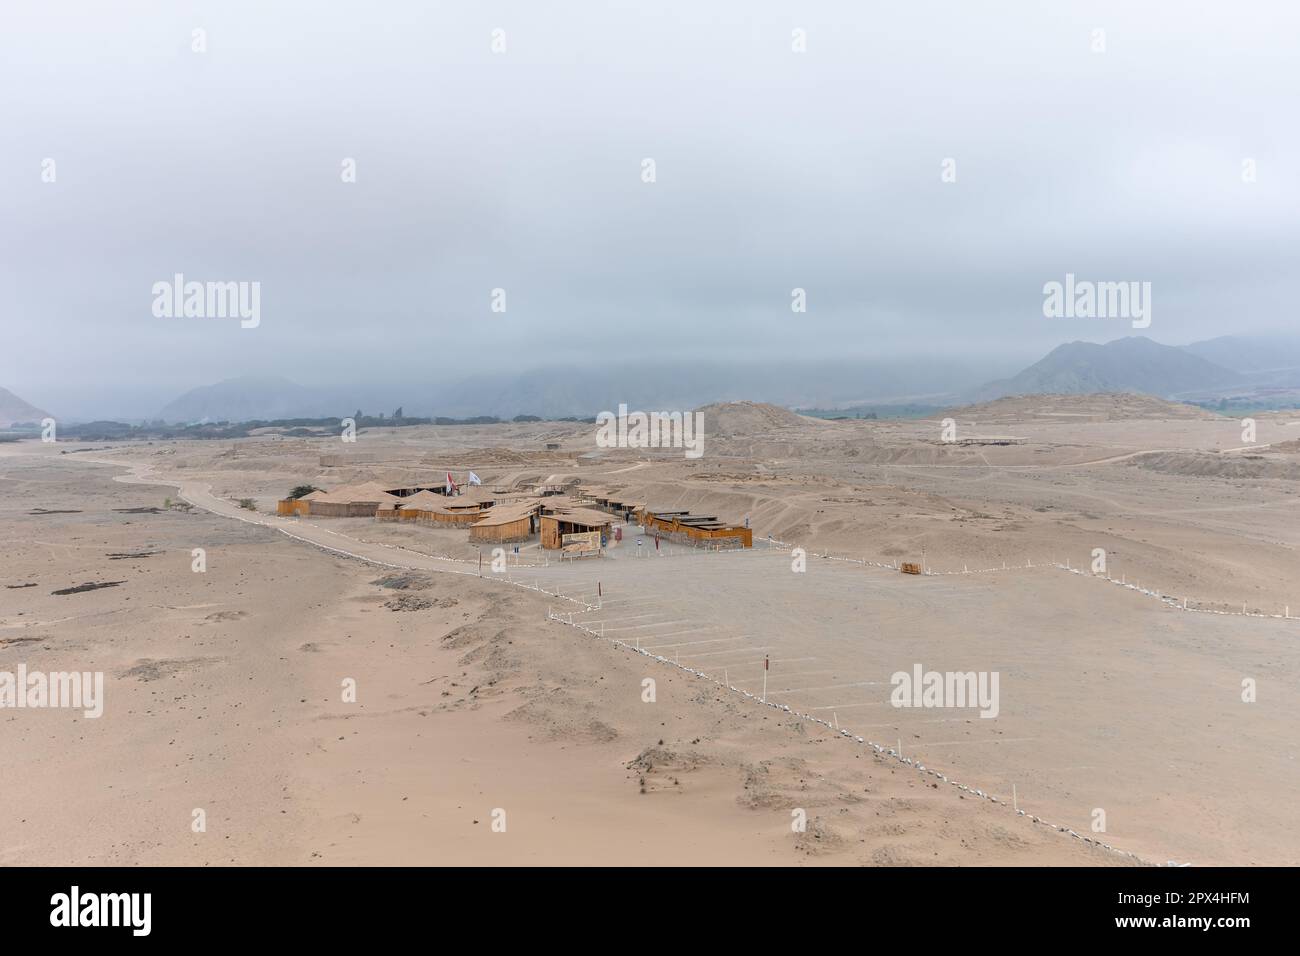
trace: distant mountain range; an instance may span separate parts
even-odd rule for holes
[[[1187,345],[1184,350],[1213,363],[1243,373],[1259,373],[1292,372],[1300,368],[1300,338],[1277,336],[1225,336]]]
[[[49,413],[30,404],[5,388],[0,387],[0,427],[6,428],[16,424],[39,423],[47,417],[52,417]]]
[[[749,400],[790,407],[832,409],[871,404],[881,406],[910,404],[946,406],[1022,394],[1138,393],[1169,399],[1212,401],[1225,396],[1253,396],[1266,403],[1300,402],[1300,337],[1226,336],[1180,347],[1163,345],[1144,337],[1123,338],[1104,344],[1074,342],[1062,345],[1019,372],[1011,362],[974,358],[963,360],[896,359],[867,362],[634,362],[550,367],[515,373],[482,373],[462,379],[363,386],[307,387],[282,377],[240,377],[196,388],[171,401],[155,417],[174,424],[350,416],[357,409],[371,415],[390,414],[400,406],[406,415],[458,417],[489,415],[507,419],[523,413],[551,418],[593,415],[625,403],[633,410],[696,408],[710,403]],[[0,388],[0,428],[11,422],[39,421],[48,414]],[[1000,373],[1009,377],[988,381],[990,375]]]
[[[387,386],[308,388],[283,378],[239,377],[192,390],[166,405],[157,416],[170,423],[351,415],[358,408],[370,414],[390,413],[400,405],[407,415],[462,417],[488,414],[507,419],[519,414],[557,417],[593,414],[626,403],[630,409],[689,409],[713,402],[746,400],[758,396],[771,403],[791,407],[819,406],[832,407],[869,399],[892,401],[940,400],[954,388],[973,388],[988,377],[988,362],[904,359],[851,363],[708,363],[702,362],[601,364],[549,367],[514,373],[482,373],[458,380]],[[1015,365],[1002,363],[1010,373]]]
[[[457,382],[392,387],[385,395],[371,387],[364,396],[353,388],[311,389],[282,378],[238,378],[193,390],[168,405],[159,415],[168,422],[231,421],[352,414],[352,409],[389,413],[402,404],[407,415],[495,415],[506,419],[522,413],[553,417],[594,414],[626,402],[630,408],[693,408],[713,402],[753,400],[791,407],[843,407],[863,400],[877,403],[985,401],[1016,394],[1072,394],[1130,392],[1166,398],[1203,397],[1267,386],[1300,388],[1300,338],[1225,336],[1183,347],[1166,346],[1139,335],[1101,344],[1074,342],[1059,346],[1043,358],[1009,377],[989,382],[979,373],[988,363],[943,361],[896,360],[862,363],[633,364],[629,365],[539,369],[515,374],[479,374]]]

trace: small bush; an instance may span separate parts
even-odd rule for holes
[[[257,510],[254,499],[248,498],[243,498],[239,500],[239,507],[246,510],[255,511]]]
[[[315,486],[305,484],[296,486],[291,491],[288,496],[288,500],[294,500],[302,498],[306,495],[318,490]]]

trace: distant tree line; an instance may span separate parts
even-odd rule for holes
[[[134,424],[112,421],[59,424],[58,436],[62,439],[85,441],[165,440],[171,439],[216,440],[249,437],[254,431],[271,428],[280,429],[285,437],[327,437],[338,433],[340,419],[332,417],[320,418],[287,418],[238,422],[222,421],[185,424],[169,424],[159,420]],[[407,417],[399,406],[390,418],[381,413],[376,416],[365,415],[359,408],[352,416],[358,429],[370,427],[408,427],[420,425],[484,425],[501,424],[505,421],[497,416],[449,417]],[[516,423],[552,421],[594,423],[595,416],[569,417],[550,419],[539,416],[522,414],[509,420]],[[20,427],[0,432],[0,439],[11,440],[32,436],[33,432]]]

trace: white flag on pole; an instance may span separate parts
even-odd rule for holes
[[[468,472],[468,483],[471,485],[481,485],[482,483],[480,478],[472,471]]]

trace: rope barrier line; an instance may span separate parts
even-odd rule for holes
[[[1159,600],[1167,606],[1181,611],[1220,615],[1300,621],[1300,616],[1289,615],[1289,604],[1281,614],[1246,610],[1244,604],[1242,611],[1221,610],[1209,607],[1196,607],[1194,599],[1178,598],[1128,582],[1124,579],[1119,580],[1053,561],[1033,566],[1031,558],[1023,565],[1006,565],[1002,567],[953,570],[937,570],[923,567],[922,576],[943,576],[1023,571],[1046,568],[1058,570],[1108,582]],[[890,570],[898,570],[898,563],[888,564],[869,560],[809,551],[808,556]],[[770,549],[792,550],[796,545],[771,539]]]
[[[1210,608],[1189,606],[1186,597],[1181,601],[1177,598],[1135,584],[1063,565],[1058,563],[1051,566],[1055,569],[1107,582],[1158,599],[1167,606],[1184,611],[1229,616],[1237,616],[1286,620],[1300,620],[1300,617],[1289,616],[1289,606],[1280,614],[1270,614],[1262,612],[1253,612],[1246,610],[1243,604],[1243,611],[1229,611]]]
[[[1034,825],[1046,827],[1087,844],[1147,865],[1155,865],[1136,854],[1079,833],[1070,828],[1053,824],[1023,810],[1012,807],[1012,801],[960,783],[912,758],[905,757],[896,749],[879,744],[854,734],[850,730],[822,718],[792,710],[790,706],[762,700],[759,696],[730,684],[697,669],[681,664],[674,660],[613,638],[608,638],[589,627],[573,621],[571,611],[567,616],[557,615],[548,607],[547,621],[569,626],[620,648],[682,671],[698,679],[717,685],[754,703],[788,714],[799,720],[817,724],[853,742],[871,748],[878,756],[890,758],[923,774],[931,776],[959,790],[994,804],[1014,809],[1015,815],[1025,818]],[[1165,866],[1187,866],[1171,861]]]

